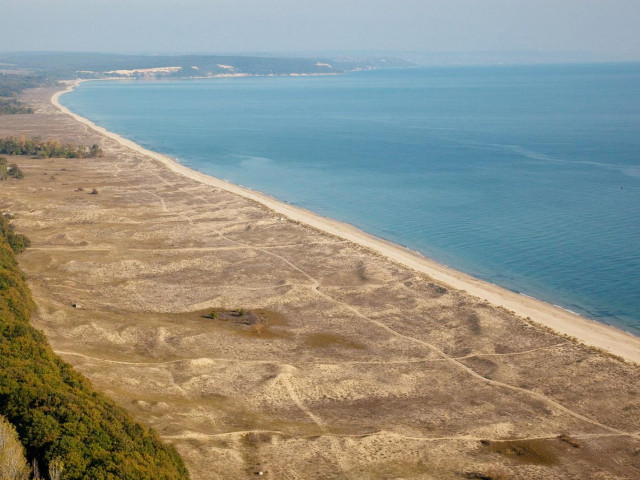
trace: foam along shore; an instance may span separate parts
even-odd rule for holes
[[[369,249],[413,270],[426,274],[436,281],[467,293],[552,329],[557,332],[574,338],[590,346],[602,349],[625,359],[640,364],[640,338],[616,328],[587,319],[577,314],[534,298],[513,292],[445,266],[406,248],[369,234],[351,225],[318,215],[305,209],[285,203],[265,194],[192,170],[169,157],[147,149],[106,129],[75,113],[60,104],[59,100],[62,95],[72,90],[84,80],[77,80],[68,84],[66,89],[57,92],[50,98],[53,105],[82,124],[132,150],[156,160],[174,172],[207,185],[222,189],[260,203],[280,215]]]

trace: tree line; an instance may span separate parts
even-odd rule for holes
[[[31,326],[29,320],[34,304],[23,273],[19,269],[15,256],[28,242],[15,242],[17,236],[5,215],[0,215],[0,413],[15,429],[23,446],[34,477],[52,480],[187,480],[189,474],[182,460],[173,447],[163,444],[155,432],[135,422],[124,410],[102,394],[94,390],[89,381],[54,354],[43,333]],[[12,447],[17,461],[14,465],[16,473],[23,472],[19,451],[14,442]],[[3,423],[3,429],[9,431],[8,427]]]
[[[0,115],[9,114],[29,114],[34,112],[32,108],[17,99],[17,95],[26,89],[52,84],[52,80],[43,75],[24,75],[0,73]]]
[[[16,99],[12,98],[0,98],[0,115],[26,114],[30,114],[34,113],[34,109]]]
[[[62,144],[58,139],[51,139],[44,141],[39,137],[27,137],[23,135],[17,137],[8,137],[0,138],[0,154],[15,155],[30,155],[42,158],[94,158],[102,155],[102,150],[99,145],[93,144],[90,148],[83,145],[75,145],[70,143]]]

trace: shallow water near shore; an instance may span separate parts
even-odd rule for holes
[[[61,103],[77,113],[148,148],[173,156],[193,168],[272,195],[280,199],[355,225],[371,233],[406,246],[459,270],[640,335],[640,80],[640,64],[513,67],[437,68],[362,72],[332,77],[275,77],[143,82],[88,82],[61,98]]]

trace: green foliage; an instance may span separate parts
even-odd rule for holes
[[[42,471],[49,471],[49,467],[65,466],[60,475],[60,480],[168,480],[189,479],[189,474],[174,448],[162,444],[155,432],[134,422],[125,411],[101,394],[95,391],[87,380],[53,353],[42,333],[29,325],[29,316],[34,305],[24,277],[17,265],[9,238],[13,231],[5,217],[0,216],[0,412],[15,426],[29,458],[35,458]]]
[[[98,157],[102,155],[102,150],[98,145],[94,144],[88,149],[83,145],[76,146],[70,143],[64,145],[58,140],[49,139],[46,143],[38,137],[28,138],[24,135],[17,137],[10,137],[0,138],[0,154],[15,155],[28,155],[37,156],[41,158],[75,158]]]
[[[0,221],[0,237],[6,240],[6,241],[13,251],[14,253],[19,254],[31,245],[30,239],[24,235],[15,233],[14,229],[14,225],[9,223],[4,215]]]
[[[214,310],[212,310],[210,314],[210,318],[215,320],[216,319],[218,318],[218,312]]]

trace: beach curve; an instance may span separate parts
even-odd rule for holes
[[[434,280],[511,311],[515,314],[552,329],[558,333],[572,337],[590,346],[601,349],[630,361],[640,364],[640,338],[616,328],[588,319],[569,311],[528,296],[513,292],[445,266],[406,248],[367,233],[351,225],[321,216],[308,210],[288,204],[266,194],[237,185],[188,168],[167,156],[147,149],[86,119],[61,105],[59,100],[62,95],[72,90],[84,80],[76,80],[51,96],[51,103],[59,110],[100,134],[117,142],[121,145],[146,156],[160,163],[170,170],[185,177],[229,192],[257,202],[277,213],[292,220],[359,245],[413,270],[427,275]]]

